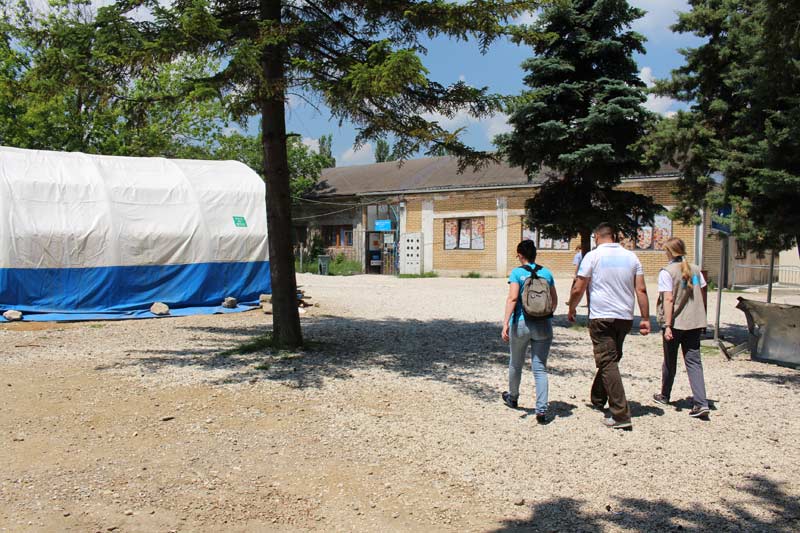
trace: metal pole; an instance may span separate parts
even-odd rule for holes
[[[714,341],[719,341],[719,330],[721,310],[723,281],[725,276],[725,272],[728,244],[728,240],[727,236],[722,236],[722,248],[720,256],[720,264],[718,281],[717,300],[716,316],[714,332]]]
[[[767,303],[771,303],[772,299],[772,294],[774,273],[775,259],[775,255],[774,251],[771,251],[769,271],[768,289],[767,296]]]

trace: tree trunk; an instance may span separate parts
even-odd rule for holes
[[[584,229],[580,231],[581,244],[581,248],[582,256],[586,257],[585,256],[591,249],[591,233],[592,233],[590,229]]]
[[[285,74],[284,65],[285,47],[282,43],[266,46],[261,61],[265,87],[261,87],[261,121],[263,146],[270,262],[272,289],[273,339],[278,346],[294,349],[302,345],[302,334],[296,297],[297,290],[291,236],[292,232],[290,182],[287,152],[285,117]],[[281,0],[261,0],[260,7],[262,20],[281,22]]]

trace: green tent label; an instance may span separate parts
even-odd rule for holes
[[[247,227],[247,223],[245,217],[241,216],[233,216],[234,226],[239,227],[245,228]]]

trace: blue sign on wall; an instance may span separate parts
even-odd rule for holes
[[[731,206],[726,206],[721,208],[717,209],[715,216],[712,216],[712,229],[719,231],[726,234],[730,234],[730,225],[723,222],[719,219],[729,219],[731,215],[732,211]]]
[[[375,226],[374,231],[391,231],[392,229],[391,224],[391,220],[387,219],[381,220],[375,220]]]

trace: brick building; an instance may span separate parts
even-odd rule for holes
[[[578,239],[562,241],[546,239],[524,226],[524,202],[534,195],[543,178],[529,182],[521,169],[494,163],[478,171],[468,169],[459,174],[457,162],[452,156],[409,160],[400,165],[395,162],[325,169],[316,191],[294,211],[298,240],[307,242],[317,234],[331,255],[342,254],[361,262],[366,273],[394,273],[408,251],[401,245],[410,236],[419,237],[421,244],[420,271],[447,275],[462,275],[474,271],[486,276],[505,276],[517,265],[515,247],[522,238],[534,239],[539,250],[537,260],[562,276],[574,274],[573,258]],[[712,273],[719,269],[706,259],[706,249],[716,250],[719,246],[706,224],[687,226],[670,220],[664,215],[658,217],[653,228],[643,228],[638,241],[625,244],[636,252],[649,276],[655,276],[666,260],[659,245],[671,235],[685,240],[690,259]],[[679,175],[674,169],[664,168],[655,174],[624,179],[621,188],[649,195],[668,209],[676,203],[673,193]]]

